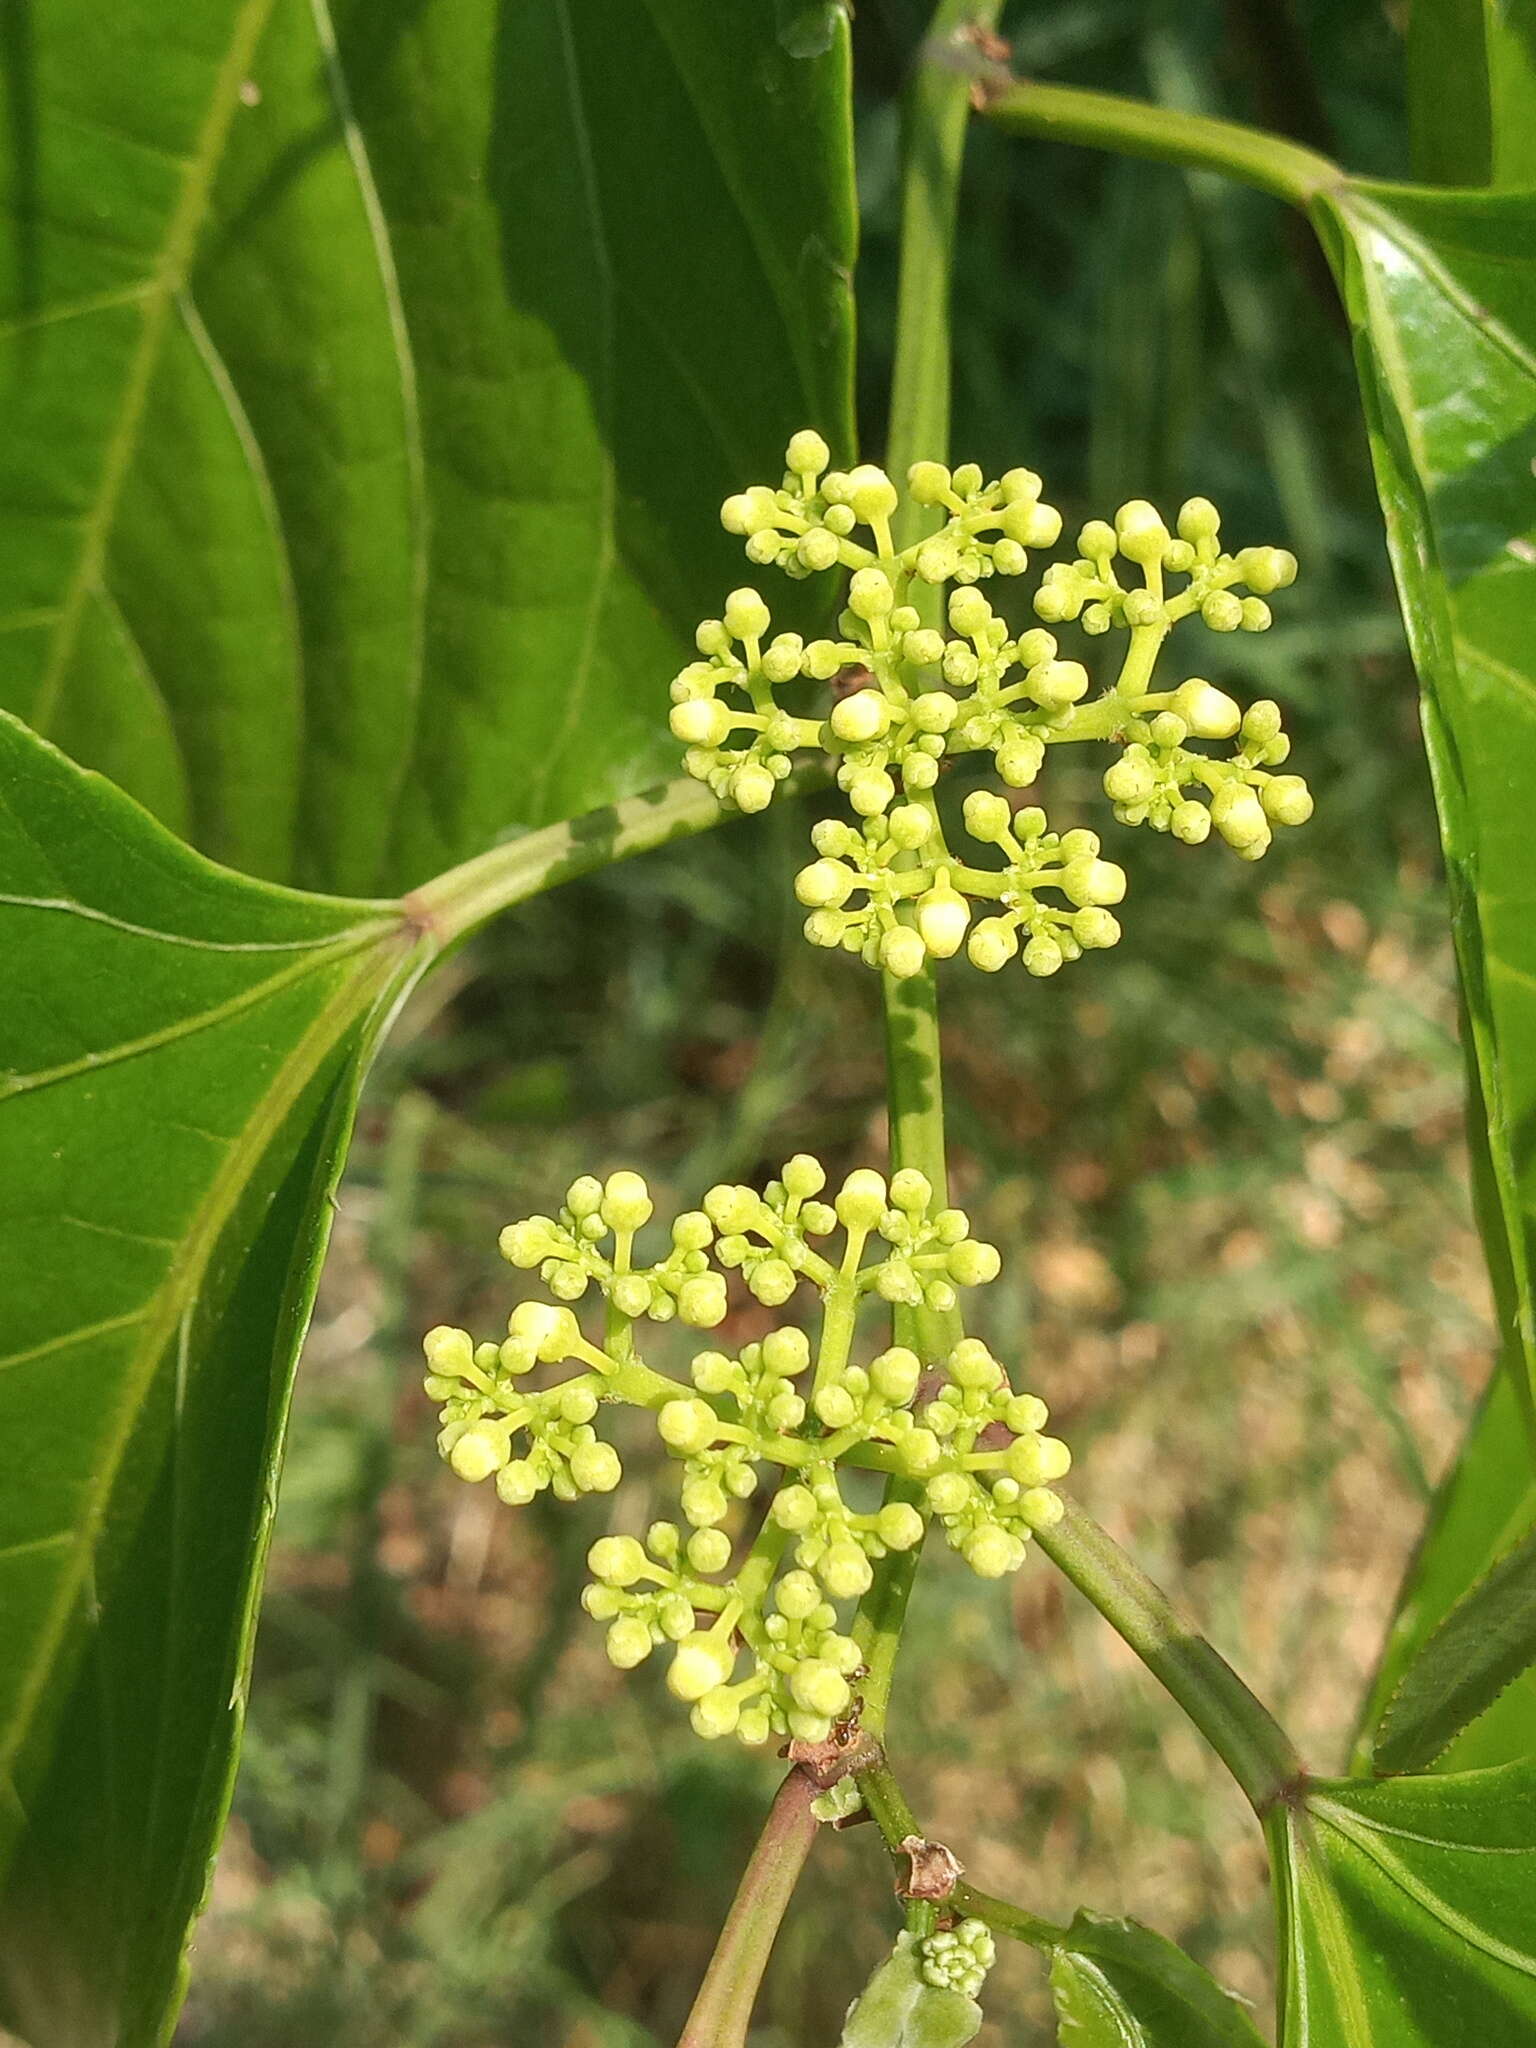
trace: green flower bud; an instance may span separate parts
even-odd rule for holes
[[[1286,551],[1269,547],[1253,547],[1241,550],[1236,558],[1236,566],[1243,581],[1258,597],[1266,596],[1294,581],[1296,570],[1295,558]]]
[[[876,1519],[876,1534],[888,1550],[903,1552],[914,1548],[923,1540],[924,1524],[921,1516],[911,1504],[904,1502],[890,1502],[879,1508]]]
[[[895,511],[898,501],[897,490],[886,472],[874,465],[863,464],[848,473],[846,502],[850,504],[858,519],[866,523],[889,517]]]
[[[958,552],[952,539],[947,536],[941,536],[928,540],[919,547],[914,564],[917,575],[922,581],[935,585],[944,583],[955,577],[959,564]]]
[[[719,1395],[734,1390],[738,1369],[730,1358],[721,1352],[707,1351],[695,1355],[690,1365],[690,1378],[701,1393]]]
[[[786,469],[800,477],[817,477],[826,469],[830,460],[830,452],[826,443],[819,433],[807,428],[797,432],[791,437],[786,452]]]
[[[959,1387],[987,1391],[998,1385],[1003,1378],[1002,1367],[980,1339],[967,1338],[961,1340],[950,1353],[946,1369],[951,1380]]]
[[[1128,591],[1123,602],[1123,616],[1126,627],[1139,628],[1163,623],[1166,617],[1165,606],[1149,589]]]
[[[844,1386],[834,1384],[822,1388],[813,1395],[811,1405],[818,1418],[826,1428],[835,1431],[844,1428],[857,1417],[858,1405]]]
[[[748,586],[733,591],[728,597],[723,610],[723,624],[732,639],[744,642],[758,640],[767,630],[770,623],[769,609],[757,591]]]
[[[909,978],[921,972],[929,955],[922,935],[910,925],[896,925],[882,935],[879,947],[879,964],[897,979]]]
[[[795,558],[805,569],[814,573],[824,571],[835,566],[840,558],[840,550],[837,538],[823,528],[816,528],[798,538],[795,544]]]
[[[861,1597],[873,1581],[873,1571],[868,1557],[860,1546],[852,1542],[839,1542],[831,1545],[819,1561],[818,1570],[823,1583],[834,1599],[852,1599]],[[800,1700],[808,1710],[837,1714],[842,1708],[818,1707],[812,1700]]]
[[[824,858],[811,863],[796,875],[794,885],[796,898],[809,908],[840,908],[847,900],[857,882],[857,877],[849,868],[834,860]]]
[[[835,948],[842,945],[849,928],[847,919],[839,912],[828,910],[819,910],[811,914],[805,921],[803,927],[804,936],[814,945],[826,948]]]
[[[729,1509],[729,1503],[723,1490],[715,1481],[707,1479],[690,1480],[681,1490],[680,1503],[684,1516],[692,1527],[701,1528],[713,1526],[724,1519]]]
[[[776,779],[769,769],[754,761],[746,761],[733,772],[728,785],[728,795],[739,811],[749,815],[757,814],[766,808],[771,801],[776,787]]]
[[[699,1329],[712,1329],[724,1320],[728,1306],[726,1284],[723,1276],[715,1273],[704,1273],[689,1277],[678,1290],[677,1307],[680,1320],[689,1327]]]
[[[721,1639],[703,1632],[694,1632],[679,1643],[667,1675],[667,1685],[676,1697],[686,1702],[698,1701],[708,1692],[729,1682],[734,1668],[735,1652]]]
[[[528,1460],[514,1460],[502,1467],[496,1476],[496,1490],[503,1503],[512,1506],[523,1506],[531,1502],[541,1487],[534,1466]]]
[[[423,1340],[423,1351],[433,1372],[451,1377],[461,1377],[474,1366],[474,1346],[468,1332],[448,1326],[436,1326],[428,1332]]]
[[[894,799],[896,792],[895,784],[889,774],[879,769],[865,769],[854,775],[846,789],[852,808],[862,816],[869,817],[879,816],[886,811]]]
[[[971,1496],[971,1482],[959,1472],[946,1472],[938,1475],[928,1483],[926,1490],[928,1500],[934,1512],[942,1517],[958,1514],[964,1509]]]
[[[835,1209],[840,1222],[849,1230],[878,1230],[888,1204],[888,1193],[885,1179],[873,1169],[856,1169],[847,1176],[835,1200]]]
[[[945,645],[943,637],[936,631],[929,629],[919,629],[906,634],[901,651],[906,661],[914,666],[927,667],[935,666],[942,661]]]
[[[1161,516],[1148,501],[1137,499],[1123,504],[1116,513],[1115,528],[1120,554],[1142,565],[1160,563],[1171,538]]]
[[[798,1328],[786,1327],[771,1331],[762,1341],[762,1363],[765,1370],[779,1377],[791,1378],[806,1370],[810,1362],[810,1345],[805,1333]]]
[[[649,1570],[649,1562],[643,1548],[635,1538],[626,1536],[609,1536],[594,1541],[587,1554],[587,1564],[595,1579],[613,1587],[624,1587],[634,1583]]]
[[[1242,739],[1253,746],[1265,746],[1281,733],[1282,715],[1279,706],[1273,700],[1261,699],[1251,704],[1243,715],[1241,726]]]
[[[764,678],[772,684],[788,683],[800,674],[804,648],[802,637],[795,633],[778,634],[763,654],[761,667]]]
[[[771,1519],[780,1527],[793,1534],[802,1533],[814,1525],[820,1513],[815,1497],[806,1486],[795,1484],[783,1488],[775,1495],[769,1511]]]
[[[481,1482],[502,1468],[508,1462],[509,1448],[505,1436],[491,1429],[471,1428],[456,1437],[448,1454],[448,1462],[457,1476],[471,1483]]]
[[[1064,892],[1076,906],[1111,905],[1124,899],[1127,883],[1126,872],[1115,863],[1091,856],[1070,861],[1063,871],[1061,885]]]
[[[915,1395],[921,1375],[921,1364],[915,1353],[904,1346],[894,1346],[881,1353],[870,1363],[869,1372],[871,1386],[880,1398],[894,1407],[905,1407]]]
[[[898,1171],[891,1180],[889,1194],[891,1205],[907,1214],[920,1214],[928,1208],[933,1198],[933,1187],[927,1176],[915,1168],[906,1168]]]
[[[814,1577],[805,1570],[792,1570],[779,1581],[774,1591],[774,1601],[779,1612],[792,1621],[805,1621],[822,1605],[822,1591]]]
[[[1293,827],[1306,823],[1313,813],[1313,799],[1302,777],[1291,775],[1276,777],[1264,784],[1260,792],[1260,801],[1267,816],[1276,823]]]
[[[650,1280],[644,1275],[631,1273],[616,1276],[609,1288],[609,1298],[616,1310],[624,1316],[635,1318],[646,1314],[652,1305],[652,1288]]]
[[[914,1427],[901,1434],[898,1447],[903,1468],[910,1476],[921,1476],[933,1470],[942,1456],[942,1447],[935,1433],[926,1427]]]
[[[1220,632],[1230,632],[1238,629],[1243,621],[1243,602],[1231,591],[1220,590],[1209,593],[1200,606],[1202,620],[1210,629]]]
[[[1080,947],[1089,950],[1107,949],[1118,943],[1121,936],[1121,925],[1107,909],[1091,906],[1077,910],[1071,921],[1072,935]]]
[[[1211,815],[1205,805],[1196,800],[1185,800],[1174,807],[1170,817],[1170,829],[1175,837],[1184,843],[1194,845],[1203,843],[1209,835],[1211,827]]]
[[[649,1627],[636,1616],[621,1616],[613,1622],[607,1633],[605,1647],[608,1660],[618,1668],[624,1670],[635,1668],[650,1654],[653,1644]]]
[[[951,489],[951,475],[947,467],[935,461],[920,461],[911,465],[907,472],[907,482],[911,499],[918,505],[941,505]]]
[[[1014,927],[1003,917],[989,917],[976,924],[970,934],[967,946],[968,957],[973,965],[986,972],[999,972],[1018,950],[1018,941]]]
[[[970,922],[970,908],[964,897],[950,887],[936,887],[926,892],[916,901],[917,930],[928,952],[938,959],[950,958],[959,950]]]
[[[1037,778],[1044,757],[1045,745],[1034,733],[1012,733],[995,755],[998,773],[1011,788],[1026,788]]]
[[[1215,506],[1207,498],[1195,497],[1185,502],[1178,513],[1177,532],[1187,542],[1194,543],[1215,538],[1220,528],[1220,516]]]
[[[622,1477],[622,1466],[618,1455],[611,1445],[599,1440],[578,1445],[572,1452],[569,1461],[572,1480],[582,1493],[605,1493],[614,1490]]]
[[[714,1410],[705,1402],[694,1397],[681,1397],[665,1403],[657,1414],[657,1431],[672,1450],[685,1457],[697,1455],[717,1440],[720,1424]]]
[[[1001,1268],[1001,1257],[995,1246],[976,1240],[965,1240],[949,1249],[945,1269],[958,1285],[969,1287],[988,1284],[997,1278]]]
[[[738,1234],[752,1227],[758,1221],[762,1207],[761,1199],[752,1188],[742,1185],[718,1184],[707,1191],[703,1201],[703,1208],[718,1232]]]
[[[1155,792],[1158,778],[1154,766],[1143,751],[1129,751],[1107,769],[1103,777],[1104,792],[1112,802],[1123,805],[1145,804]]]
[[[713,1240],[714,1230],[709,1218],[701,1210],[680,1213],[671,1226],[671,1235],[674,1246],[684,1252],[706,1250]]]
[[[788,1195],[795,1200],[803,1201],[819,1193],[826,1184],[826,1173],[820,1162],[811,1155],[799,1152],[785,1163],[780,1177]]]
[[[1267,844],[1270,834],[1263,807],[1255,791],[1245,784],[1228,780],[1218,788],[1211,800],[1211,818],[1218,832],[1236,850]]]
[[[1038,1531],[1047,1530],[1060,1522],[1065,1512],[1064,1504],[1059,1496],[1045,1487],[1026,1489],[1016,1505],[1017,1512],[1028,1528]]]
[[[779,1307],[789,1300],[795,1290],[797,1282],[794,1270],[781,1258],[767,1258],[754,1267],[748,1276],[748,1287],[758,1301],[769,1307]]]
[[[1267,630],[1272,623],[1272,614],[1268,605],[1260,598],[1251,596],[1242,599],[1240,609],[1240,627],[1247,632],[1259,632]]]
[[[1102,520],[1090,520],[1080,530],[1077,541],[1078,553],[1085,558],[1090,570],[1097,561],[1115,552],[1117,538],[1114,528]]]
[[[912,703],[909,715],[914,726],[919,733],[930,738],[947,733],[952,729],[959,715],[959,706],[954,698],[943,690],[931,690],[919,694]]]
[[[848,596],[848,609],[858,618],[868,620],[885,617],[895,606],[895,593],[889,577],[877,567],[857,570],[850,581]]]
[[[790,1678],[790,1694],[802,1709],[833,1720],[845,1711],[851,1699],[850,1689],[845,1678],[830,1665],[815,1659],[806,1659],[796,1666]]]
[[[731,1556],[731,1543],[725,1533],[717,1528],[698,1529],[689,1539],[686,1548],[688,1563],[695,1572],[705,1576],[711,1576],[724,1571],[729,1564]]]
[[[904,804],[893,809],[887,818],[887,828],[891,839],[901,850],[916,850],[928,842],[934,830],[934,816],[921,804]]]
[[[1056,660],[1044,664],[1038,669],[1030,671],[1026,680],[1030,695],[1046,709],[1063,709],[1078,702],[1088,693],[1089,679],[1086,669],[1077,662]]]
[[[981,592],[973,587],[965,587],[952,592],[948,601],[948,618],[954,631],[974,640],[983,638],[994,617],[992,606]]]
[[[643,1178],[634,1172],[620,1171],[609,1176],[605,1184],[599,1212],[603,1221],[616,1231],[633,1232],[642,1228],[652,1215],[654,1206]]]
[[[854,744],[867,742],[881,736],[888,730],[891,720],[890,706],[877,689],[865,688],[853,693],[833,705],[827,722],[835,736],[846,743]]]
[[[1195,736],[1207,739],[1229,738],[1240,732],[1242,713],[1233,699],[1203,679],[1193,678],[1181,685],[1174,695],[1172,708]]]
[[[1011,808],[1005,799],[991,791],[975,790],[967,795],[963,808],[964,822],[969,833],[981,843],[998,843],[1009,830],[1012,817]]]
[[[733,720],[728,707],[716,700],[703,698],[684,701],[673,706],[669,716],[669,725],[674,737],[684,744],[712,748],[722,745],[731,731]]]
[[[723,1686],[705,1693],[691,1708],[690,1721],[695,1733],[707,1740],[720,1739],[734,1732],[739,1722],[741,1710],[738,1696]]]
[[[509,1319],[509,1333],[511,1337],[531,1347],[540,1363],[558,1363],[570,1355],[574,1346],[580,1339],[580,1330],[575,1317],[569,1309],[536,1302],[524,1302],[514,1309]]]
[[[1001,1578],[1016,1568],[1016,1541],[1001,1527],[989,1523],[972,1532],[965,1540],[961,1551],[966,1561],[977,1575],[984,1578]]]
[[[1045,978],[1057,972],[1063,963],[1064,955],[1058,942],[1046,934],[1036,934],[1024,948],[1022,955],[1022,964],[1030,974],[1039,978]]]
[[[1029,556],[1024,546],[1012,539],[1002,538],[995,542],[992,549],[992,561],[997,574],[1009,576],[1022,575],[1028,570]]]

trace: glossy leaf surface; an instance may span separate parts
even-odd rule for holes
[[[0,1991],[14,2027],[35,2047],[154,2039],[228,1794],[253,1600],[272,1502],[272,1466],[362,1065],[381,1017],[412,970],[414,936],[393,907],[293,895],[210,866],[116,792],[7,719],[0,721],[0,891],[10,990],[0,1015],[0,1296],[6,1306],[0,1409],[7,1475],[0,1503],[0,1865]]]
[[[1482,2048],[1529,2039],[1536,2028],[1536,1939],[1529,1902],[1536,1883],[1536,1763],[1456,1775],[1314,1785],[1302,1808],[1273,1815],[1269,1827],[1281,1916],[1283,1992],[1281,2048]]]
[[[1061,2048],[1260,2048],[1262,2038],[1246,2010],[1177,1946],[1137,1922],[1079,1911],[1051,1960],[1051,1981]]]
[[[787,433],[811,420],[850,453],[852,207],[845,20],[840,9],[749,0],[541,0],[425,7],[406,0],[214,0],[180,11],[56,0],[7,43],[11,116],[0,164],[0,367],[8,397],[0,451],[0,700],[214,854],[253,873],[364,892],[421,880],[504,833],[584,811],[669,772],[664,693],[694,626],[742,576],[739,551],[714,520],[726,492],[776,473]]]

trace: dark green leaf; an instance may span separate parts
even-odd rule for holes
[[[1415,0],[1408,22],[1408,91],[1411,145],[1415,174],[1429,183],[1514,188],[1536,186],[1536,0]]]
[[[0,886],[9,986],[0,1015],[0,1290],[6,1309],[0,1407],[8,1479],[0,1497],[0,1731],[0,1991],[14,2027],[34,2046],[155,2040],[228,1796],[254,1597],[271,1509],[274,1458],[362,1066],[379,1024],[412,971],[416,937],[393,906],[294,895],[209,866],[107,784],[80,771],[9,718],[0,717]]]
[[[1536,450],[1536,195],[1464,195],[1351,185],[1316,202],[1354,324],[1362,388],[1396,576],[1425,698],[1425,731],[1441,816],[1475,1083],[1474,1146],[1487,1149],[1481,1212],[1502,1328],[1510,1335],[1525,1427],[1536,1431],[1531,1280],[1536,1183],[1536,869],[1530,857],[1530,802],[1536,782],[1536,504],[1530,469]]]
[[[1369,1770],[1372,1738],[1395,1691],[1462,1594],[1536,1524],[1536,1482],[1511,1375],[1498,1371],[1439,1496],[1424,1541],[1407,1576],[1388,1643],[1364,1716],[1357,1766]],[[1452,1743],[1441,1760],[1442,1768],[1477,1768],[1529,1754],[1536,1743],[1536,1673],[1517,1678],[1481,1717]]]
[[[418,1],[204,0],[168,35],[163,7],[64,0],[19,14],[8,42],[9,143],[0,166],[0,359],[8,400],[0,463],[0,699],[214,854],[252,872],[355,890],[420,879],[506,832],[584,811],[666,773],[665,689],[695,623],[743,574],[713,515],[726,492],[776,473],[787,433],[813,420],[846,452],[851,435],[851,190],[846,25],[842,9],[680,0]]]
[[[1282,1915],[1282,2048],[1492,2048],[1536,2038],[1536,1945],[1530,1901],[1536,1888],[1536,1759],[1493,1770],[1368,1784],[1355,1781],[1314,1784],[1300,1808],[1276,1812],[1268,1825]]]
[[[1374,1762],[1381,1772],[1404,1772],[1425,1769],[1442,1755],[1456,1736],[1487,1709],[1536,1659],[1536,1532],[1531,1532],[1461,1599],[1412,1662],[1389,1705],[1375,1742]]]
[[[1243,2007],[1176,1946],[1139,1923],[1078,1910],[1062,1944],[1052,1952],[1051,1981],[1062,2048],[1261,2048],[1262,2038]]]

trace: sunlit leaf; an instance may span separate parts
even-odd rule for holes
[[[1135,1921],[1106,1917],[1080,1910],[1051,1959],[1051,1982],[1062,2048],[1260,2048],[1262,2038],[1244,2008],[1178,1947]]]

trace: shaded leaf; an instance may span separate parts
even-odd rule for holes
[[[1536,1761],[1450,1776],[1314,1784],[1300,1808],[1275,1812],[1268,1826],[1281,1914],[1282,2048],[1482,2048],[1525,2040],[1536,2026],[1536,1946],[1530,1904],[1536,1881]]]
[[[1260,2048],[1262,2037],[1244,2008],[1178,1947],[1138,1922],[1078,1911],[1051,1961],[1051,1982],[1062,2048]]]
[[[846,24],[841,9],[772,9],[755,0],[539,0],[432,7],[394,0],[206,0],[169,36],[160,8],[61,1],[21,16],[7,49],[11,117],[0,165],[0,360],[8,417],[0,454],[0,699],[214,854],[251,872],[360,891],[420,879],[508,832],[584,811],[668,772],[665,691],[695,624],[741,576],[739,554],[714,518],[725,493],[777,471],[787,433],[813,419],[845,453],[851,438],[851,187]]]
[[[1513,1381],[1507,1372],[1497,1371],[1438,1497],[1421,1547],[1406,1577],[1388,1643],[1364,1714],[1355,1767],[1370,1770],[1372,1742],[1392,1695],[1463,1593],[1536,1524],[1536,1484]],[[1522,1675],[1450,1745],[1438,1762],[1438,1768],[1479,1768],[1527,1755],[1536,1747],[1536,1673]]]
[[[1536,186],[1536,0],[1416,0],[1408,17],[1407,67],[1410,138],[1414,173],[1428,183],[1514,188]]]

